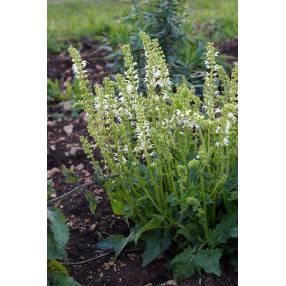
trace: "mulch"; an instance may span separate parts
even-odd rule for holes
[[[113,286],[117,285],[132,286],[176,285],[172,279],[171,273],[167,266],[168,254],[156,260],[146,267],[141,267],[143,250],[139,246],[127,249],[116,260],[112,254],[96,248],[96,243],[102,239],[112,234],[119,234],[128,235],[129,227],[122,217],[114,216],[107,195],[101,187],[92,183],[92,168],[81,147],[79,140],[79,135],[87,135],[86,128],[86,117],[83,112],[73,119],[71,111],[64,109],[62,104],[53,101],[48,108],[49,119],[47,128],[48,136],[47,146],[48,150],[48,178],[52,178],[58,196],[63,195],[75,187],[66,183],[60,169],[62,165],[73,169],[79,178],[79,185],[91,183],[88,188],[95,196],[97,203],[96,215],[91,214],[88,203],[82,191],[76,191],[70,196],[54,204],[64,212],[70,231],[70,237],[67,249],[69,263],[67,267],[71,276],[84,286],[95,286],[100,285]],[[102,50],[94,54],[101,43],[91,40],[84,40],[80,47],[81,56],[89,62],[89,73],[93,83],[100,83],[105,75],[110,74],[108,63],[104,58],[109,52]],[[181,286],[238,286],[237,274],[225,264],[222,276],[206,275],[200,278],[196,277],[177,283]],[[71,59],[66,51],[59,54],[48,54],[48,77],[59,80],[63,86],[66,81],[72,79]],[[82,262],[102,255],[106,256],[79,264],[71,264]],[[61,118],[54,118],[52,114],[61,114]],[[100,153],[96,150],[95,157],[100,159]],[[226,48],[232,46],[227,43]],[[68,132],[70,128],[73,132]]]

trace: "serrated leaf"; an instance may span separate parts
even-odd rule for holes
[[[67,244],[69,237],[69,229],[67,225],[65,223],[65,218],[62,212],[58,209],[53,208],[55,209],[48,209],[48,220],[51,222],[50,227],[52,231],[54,240],[56,242],[56,246],[59,252],[61,253],[65,253],[66,244]]]
[[[211,245],[215,247],[219,244],[224,243],[226,243],[229,238],[234,237],[235,233],[235,227],[237,230],[237,214],[233,214],[228,216],[227,216],[223,219],[221,221],[213,230],[210,234],[209,237],[209,241]],[[232,231],[233,229],[232,234],[231,233],[231,229]]]
[[[143,267],[147,265],[152,262],[155,258],[163,254],[171,245],[171,240],[168,234],[166,233],[162,235],[161,232],[157,231],[145,236],[146,246],[145,253],[144,251],[143,257],[143,261],[142,265]]]
[[[112,235],[103,240],[96,244],[96,245],[99,249],[106,250],[112,250],[115,252],[115,256],[118,256],[127,244],[133,240],[134,236],[134,231],[132,231],[128,237],[124,237],[123,235]]]
[[[192,247],[189,247],[186,249],[181,253],[175,256],[175,257],[171,262],[171,264],[174,264],[180,262],[184,263],[188,263],[193,259],[195,251]]]
[[[181,253],[179,254],[171,261],[171,263],[174,274],[175,279],[178,280],[189,278],[193,275],[196,269],[196,266],[194,262],[194,258],[195,250],[190,247],[186,249]]]
[[[206,273],[212,273],[218,276],[222,275],[221,274],[220,263],[220,259],[222,255],[222,251],[219,249],[212,249],[208,250],[199,250],[196,254],[194,258],[194,261],[196,265],[202,268],[203,268]]]
[[[192,277],[195,272],[196,268],[194,261],[189,262],[191,263],[182,263],[180,262],[173,265],[172,267],[174,274],[174,278],[179,281],[179,280],[186,279]]]

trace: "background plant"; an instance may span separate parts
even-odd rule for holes
[[[108,192],[114,213],[134,222],[135,226],[128,237],[116,236],[103,242],[104,246],[116,245],[115,249],[117,256],[129,241],[137,242],[140,237],[146,244],[143,260],[145,266],[175,243],[179,254],[170,262],[177,279],[190,276],[197,270],[220,275],[220,260],[223,255],[229,255],[232,259],[236,257],[237,217],[237,68],[233,69],[231,79],[216,61],[217,53],[212,44],[208,44],[204,63],[206,70],[204,78],[203,98],[196,97],[194,88],[189,88],[186,83],[182,83],[175,92],[173,91],[166,62],[163,53],[156,40],[151,40],[145,33],[141,33],[145,54],[145,72],[142,81],[145,85],[146,95],[138,92],[140,79],[128,45],[122,48],[125,64],[125,76],[117,75],[115,81],[105,78],[103,86],[95,86],[95,97],[90,89],[84,62],[75,48],[69,49],[73,59],[75,75],[79,82],[82,96],[79,102],[88,114],[88,132],[93,140],[90,144],[86,138],[81,138],[85,152],[92,161],[95,171],[106,177],[105,187]],[[103,159],[99,164],[93,157],[93,146],[99,146]]]
[[[191,36],[192,29],[188,30],[184,29],[185,18],[183,13],[184,9],[182,1],[172,0],[166,0],[144,1],[133,0],[134,8],[128,17],[126,17],[128,25],[132,27],[130,39],[132,50],[135,54],[135,59],[140,67],[144,64],[141,60],[142,43],[139,36],[139,32],[142,31],[146,32],[150,38],[157,39],[163,51],[171,73],[171,78],[177,83],[183,75],[194,82],[196,78],[194,74],[195,70],[200,70],[201,66],[201,59],[203,48],[203,43]],[[193,76],[189,77],[192,72]]]

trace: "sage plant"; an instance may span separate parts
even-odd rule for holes
[[[88,131],[92,142],[81,136],[84,151],[91,160],[95,170],[106,178],[105,185],[114,213],[123,216],[135,224],[134,240],[159,231],[159,239],[165,237],[178,244],[179,249],[191,251],[192,255],[197,255],[197,259],[192,259],[198,264],[189,266],[194,270],[203,267],[206,272],[220,273],[216,265],[216,271],[203,266],[200,259],[201,251],[215,251],[217,264],[222,252],[219,245],[235,235],[237,204],[237,69],[235,67],[230,78],[221,66],[216,64],[217,53],[212,43],[208,44],[204,62],[206,67],[202,99],[196,96],[194,88],[190,88],[186,83],[181,84],[174,93],[172,88],[167,67],[163,53],[156,40],[151,40],[145,33],[141,33],[145,54],[145,74],[143,80],[147,94],[138,93],[139,78],[129,45],[122,47],[125,63],[125,75],[117,75],[115,81],[105,78],[102,86],[95,86],[95,96],[90,89],[85,64],[81,59],[78,51],[71,47],[69,50],[73,59],[75,75],[79,81],[82,94],[79,102],[88,114]],[[93,156],[94,147],[99,147],[103,159],[98,163]],[[184,261],[177,258],[173,262],[181,267]],[[217,232],[225,237],[223,242]]]

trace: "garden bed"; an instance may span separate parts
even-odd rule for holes
[[[128,286],[141,285],[176,285],[171,279],[171,273],[166,266],[167,258],[173,253],[168,253],[163,257],[159,258],[146,267],[141,267],[142,259],[141,255],[143,251],[140,246],[126,250],[115,260],[112,254],[96,249],[96,243],[102,239],[112,234],[128,234],[129,228],[122,218],[113,215],[106,193],[100,187],[92,184],[92,168],[81,147],[79,140],[79,135],[86,135],[86,118],[84,113],[80,113],[78,117],[73,118],[67,104],[54,103],[48,107],[48,177],[53,179],[55,188],[57,192],[57,197],[62,195],[74,188],[74,186],[66,184],[60,169],[62,164],[73,169],[79,178],[78,185],[91,184],[88,188],[95,195],[97,202],[96,215],[90,213],[89,206],[82,192],[78,191],[61,201],[57,202],[56,206],[62,209],[66,217],[66,221],[70,228],[70,238],[67,250],[69,261],[67,265],[70,275],[81,284],[86,286],[97,285],[124,285]],[[92,82],[97,83],[101,82],[104,76],[110,73],[106,61],[102,59],[107,55],[107,51],[99,51],[93,54],[96,49],[100,44],[94,41],[86,40],[81,47],[81,56],[89,62],[88,68]],[[48,54],[48,78],[60,80],[62,86],[72,79],[72,64],[69,56],[65,51],[61,54]],[[178,285],[232,286],[237,285],[237,274],[224,265],[224,270],[222,276],[206,275],[201,279],[197,277],[180,282]],[[220,46],[221,52],[226,52],[233,57],[237,55],[237,42]],[[57,120],[55,114],[63,114]],[[96,152],[97,160],[101,154]],[[102,256],[89,262],[85,261]]]

